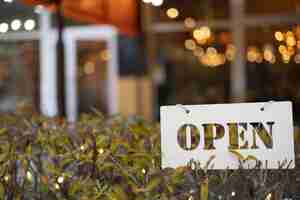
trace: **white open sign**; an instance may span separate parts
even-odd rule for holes
[[[174,167],[185,166],[189,161],[194,160],[199,162],[204,165],[213,155],[215,158],[212,165],[214,169],[236,169],[241,165],[235,153],[245,158],[249,157],[255,158],[263,163],[262,168],[275,169],[279,169],[279,163],[285,161],[290,162],[289,168],[294,168],[295,164],[294,139],[292,110],[292,106],[291,102],[270,102],[268,103],[252,103],[230,104],[206,105],[182,106],[165,106],[161,107],[161,136],[162,158],[162,167]]]

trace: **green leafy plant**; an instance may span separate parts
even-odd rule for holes
[[[214,157],[206,164],[191,161],[187,166],[176,169],[161,169],[160,134],[159,124],[151,124],[140,118],[124,118],[120,116],[106,118],[96,111],[94,115],[82,115],[79,121],[74,124],[69,124],[61,119],[50,119],[39,116],[26,116],[6,115],[0,117],[0,199],[7,200],[114,200],[167,200],[244,199],[265,199],[270,193],[277,199],[282,199],[284,194],[288,194],[295,191],[299,191],[299,178],[298,169],[292,170],[268,170],[261,170],[259,166],[251,170],[240,169],[235,171],[227,170],[211,170]]]

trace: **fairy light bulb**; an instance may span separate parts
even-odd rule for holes
[[[189,50],[195,50],[197,46],[196,45],[195,41],[191,39],[189,39],[185,41],[185,48]]]
[[[98,150],[99,154],[103,154],[104,152],[104,148],[103,150],[102,148]]]
[[[27,171],[26,176],[29,181],[30,181],[34,178],[33,177],[30,171]]]
[[[152,0],[152,5],[158,7],[162,5],[163,4],[163,0]]]
[[[276,40],[279,41],[283,41],[284,40],[284,36],[282,32],[278,31],[276,31],[274,35]]]
[[[5,175],[4,178],[5,181],[7,182],[9,179],[9,175]]]
[[[189,17],[185,19],[184,22],[185,26],[188,28],[195,28],[196,24],[196,23],[195,19],[194,19],[190,17]]]
[[[145,174],[146,174],[146,169],[142,169],[142,173]]]
[[[59,190],[60,188],[59,184],[55,183],[54,185],[55,189]]]
[[[65,177],[62,176],[58,177],[57,181],[60,185],[61,184],[64,182],[64,178]]]
[[[169,8],[166,13],[169,18],[174,19],[178,17],[179,15],[179,11],[175,8]]]
[[[16,19],[12,21],[11,24],[11,29],[15,31],[19,30],[21,28],[22,24],[21,20],[17,19]]]

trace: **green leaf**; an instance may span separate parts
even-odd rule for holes
[[[7,133],[7,129],[3,128],[1,128],[0,131],[0,136],[5,135],[3,134]]]
[[[7,160],[8,154],[7,153],[4,153],[0,154],[0,163]]]
[[[4,199],[5,192],[4,188],[2,184],[0,184],[0,199]]]
[[[201,194],[200,199],[203,200],[208,200],[209,189],[208,186],[208,180],[206,180],[202,183],[201,184]]]

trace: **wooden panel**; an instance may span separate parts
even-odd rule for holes
[[[245,1],[246,3],[246,7],[247,13],[252,14],[269,14],[282,13],[295,12],[296,10],[296,8],[299,4],[299,2],[292,0],[284,0],[286,1],[280,0],[252,0],[250,1]]]
[[[143,108],[142,111],[142,115],[147,119],[151,120],[153,117],[153,86],[151,80],[147,79],[148,78],[144,78],[140,81],[142,85],[142,104]]]
[[[127,116],[132,115],[136,115],[137,113],[137,107],[136,88],[136,80],[132,78],[121,78],[119,81],[119,99],[120,113],[123,115]]]
[[[124,77],[119,80],[119,103],[120,113],[125,116],[135,115],[139,115],[144,117],[147,119],[152,119],[153,106],[153,102],[152,100],[153,96],[152,91],[152,84],[150,79],[146,78],[126,77]]]

